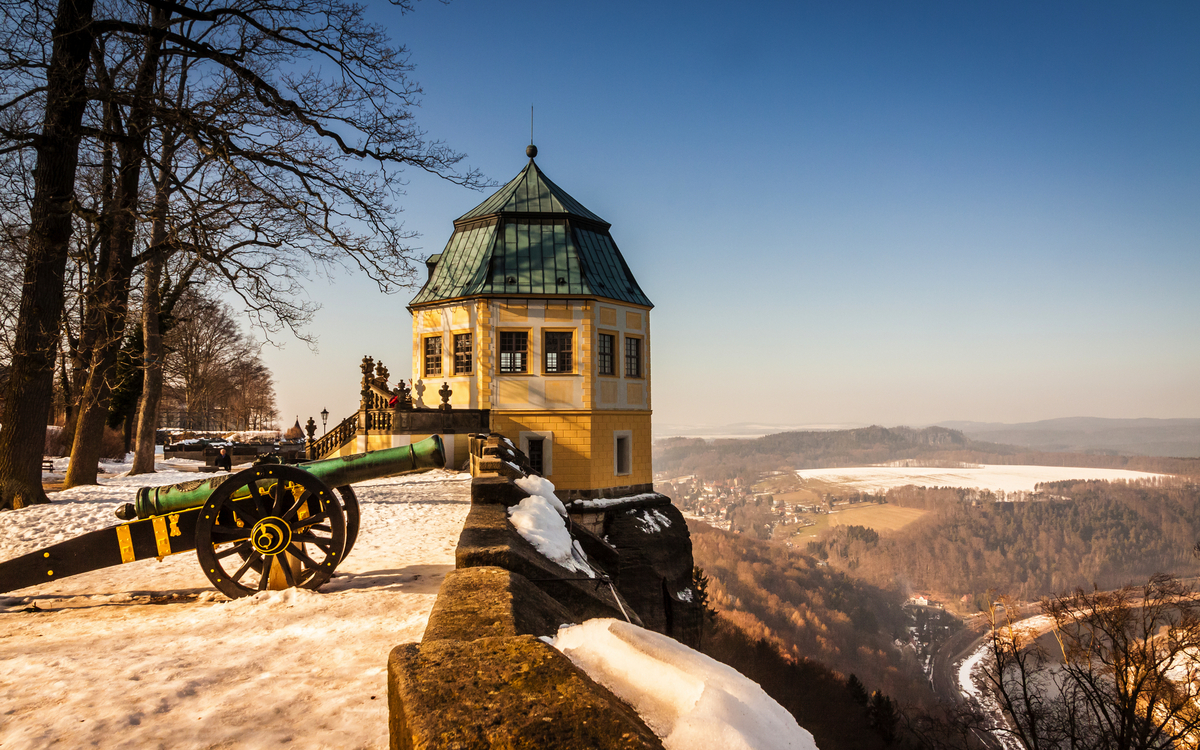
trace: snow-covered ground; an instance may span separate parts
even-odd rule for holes
[[[967,468],[937,468],[882,466],[796,470],[801,478],[837,484],[852,490],[867,492],[879,492],[907,485],[931,487],[954,487],[1009,492],[1033,492],[1037,483],[1070,480],[1089,480],[1128,481],[1153,478],[1162,475],[1128,470],[1042,466],[1003,465],[984,465]]]
[[[455,546],[470,504],[468,475],[439,471],[354,485],[362,507],[360,536],[351,554],[320,593],[298,590],[267,592],[231,602],[212,588],[192,552],[100,570],[0,596],[0,748],[50,747],[210,748],[214,747],[387,748],[386,658],[393,646],[420,639],[443,576],[453,568]],[[100,486],[77,488],[53,495],[54,504],[0,513],[0,559],[8,559],[88,531],[119,523],[112,513],[119,504],[132,501],[136,487],[196,479],[201,475],[169,470],[138,478],[113,476],[125,467],[108,464]]]
[[[269,591],[231,602],[211,587],[192,552],[103,569],[0,596],[0,748],[87,747],[158,748],[388,748],[386,658],[394,645],[420,640],[443,577],[453,568],[455,547],[470,504],[469,475],[438,471],[356,484],[362,523],[355,548],[320,593],[297,589]],[[617,621],[600,619],[562,630],[554,644],[594,677],[631,702],[669,749],[816,750],[810,735],[752,681],[669,638]],[[107,464],[100,484],[52,494],[53,504],[0,513],[0,561],[118,522],[112,511],[133,499],[137,487],[197,479],[182,462],[160,462],[157,474],[126,478],[127,464]],[[522,485],[534,494],[516,526],[558,559],[591,570],[577,544],[571,543],[548,481],[531,478]],[[55,470],[64,471],[66,459],[57,460]]]

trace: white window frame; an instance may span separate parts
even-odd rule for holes
[[[626,476],[632,474],[633,466],[633,442],[631,430],[613,430],[613,437],[614,461],[613,467],[615,476]],[[620,470],[621,462],[620,447],[622,438],[626,439],[628,448],[628,453],[627,457],[628,463],[626,472]]]
[[[553,431],[521,431],[519,434],[519,446],[521,451],[527,456],[529,455],[529,438],[541,438],[543,442],[543,467],[542,476],[549,477],[553,472]]]

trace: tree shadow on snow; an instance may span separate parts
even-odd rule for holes
[[[397,593],[418,594],[436,594],[445,576],[455,568],[452,564],[435,565],[431,564],[418,564],[395,569],[348,572],[337,571],[329,582],[321,587],[321,592],[330,593],[349,590],[384,590]]]
[[[153,590],[66,592],[35,594],[24,596],[0,596],[0,611],[11,614],[18,612],[27,613],[56,612],[118,606],[165,605],[188,604],[212,601],[214,593],[220,600],[225,599],[210,588],[191,588],[162,591]]]
[[[461,498],[439,498],[417,497],[381,498],[373,496],[369,498],[369,504],[388,505],[469,505],[473,502],[469,496]],[[367,492],[355,491],[361,505],[366,505],[368,501],[364,501]]]

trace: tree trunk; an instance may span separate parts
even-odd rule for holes
[[[162,394],[163,380],[163,350],[160,319],[161,293],[160,288],[165,252],[153,251],[144,268],[144,285],[142,319],[144,342],[143,365],[143,391],[138,407],[135,455],[130,475],[152,473],[155,469],[156,434],[158,423],[158,409]],[[156,217],[151,243],[153,247],[160,247],[165,238],[164,222]]]
[[[145,39],[146,49],[132,96],[127,137],[119,145],[121,164],[111,211],[111,235],[97,272],[100,280],[89,306],[95,305],[95,329],[98,333],[91,355],[88,376],[80,398],[80,413],[72,446],[71,459],[63,486],[68,488],[85,484],[96,484],[99,456],[112,393],[112,378],[124,335],[135,235],[135,219],[146,135],[150,121],[151,95],[158,68],[161,37],[152,36]],[[168,18],[164,12],[153,9],[153,24],[164,29]]]
[[[131,451],[132,447],[133,425],[136,409],[136,403],[126,413],[122,421],[124,451],[127,455]]]
[[[133,149],[123,147],[117,179],[112,178],[113,162],[110,148],[106,149],[104,157],[103,213],[97,229],[100,236],[99,257],[86,289],[86,302],[80,334],[79,357],[83,365],[76,379],[77,413],[70,435],[71,445],[70,460],[64,482],[65,488],[97,483],[98,464],[111,394],[110,375],[114,369],[124,332],[124,310],[128,293],[132,244],[125,248],[123,230],[136,205],[136,194],[129,191],[129,183],[141,177],[127,153]],[[105,117],[109,127],[115,129],[116,117],[110,108]]]
[[[15,509],[47,501],[41,482],[40,467],[46,432],[46,424],[53,396],[53,382],[59,327],[63,311],[64,276],[71,232],[71,209],[81,137],[81,122],[86,103],[85,80],[91,43],[90,25],[94,0],[60,0],[55,21],[52,55],[46,82],[46,107],[35,167],[29,245],[9,381],[0,428],[0,508]]]
[[[98,315],[101,319],[101,334],[93,349],[91,362],[79,403],[79,414],[71,450],[71,458],[64,482],[65,488],[97,483],[98,465],[112,392],[111,380],[122,342],[129,284],[128,262],[118,262],[101,290],[97,304],[100,308]]]

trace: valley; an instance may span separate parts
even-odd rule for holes
[[[1185,578],[1200,576],[1200,561],[1190,552],[1200,536],[1200,460],[1051,454],[992,444],[983,446],[954,431],[870,428],[829,433],[773,436],[745,441],[664,441],[658,484],[690,518],[697,564],[709,578],[712,608],[750,635],[773,643],[789,658],[814,660],[848,681],[853,674],[869,691],[897,697],[906,721],[946,727],[946,701],[963,699],[962,662],[978,651],[987,628],[984,613],[995,597],[1008,596],[1023,615],[1037,615],[1039,600],[1078,588],[1112,590],[1164,571]],[[990,734],[977,728],[947,747],[996,746]]]

